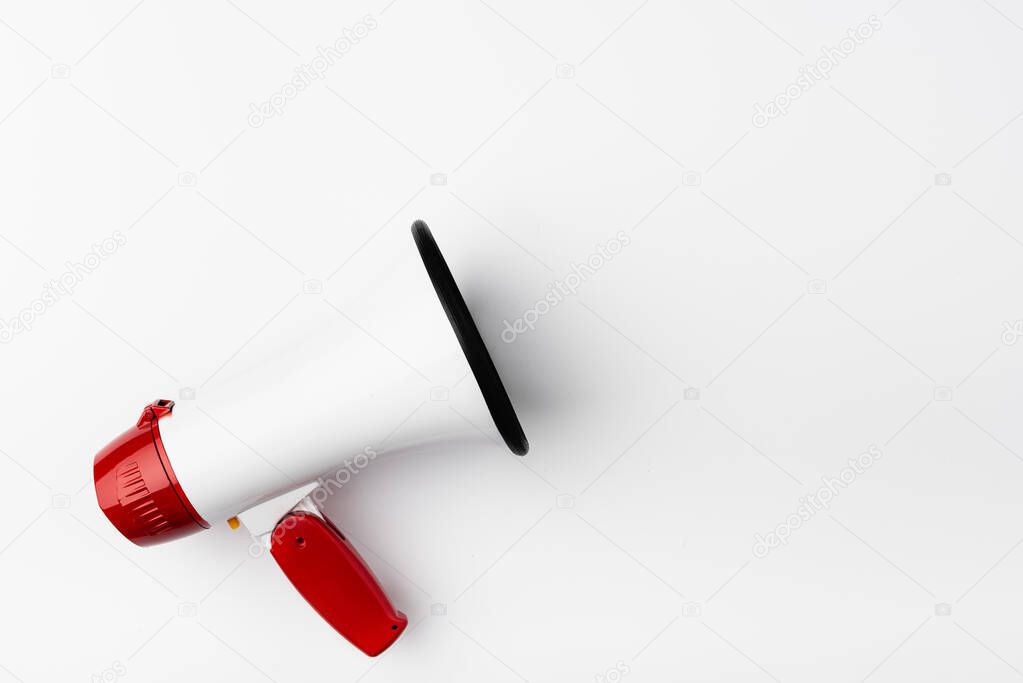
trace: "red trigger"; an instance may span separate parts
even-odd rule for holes
[[[369,656],[376,656],[389,647],[407,627],[407,617],[393,607],[372,573],[352,545],[327,522],[313,514],[297,511],[288,514],[277,526],[272,535],[271,553],[292,584],[317,612],[341,635]]]

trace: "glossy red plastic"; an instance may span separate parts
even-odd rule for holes
[[[407,627],[407,617],[393,607],[375,577],[354,548],[335,527],[316,515],[297,511],[288,514],[277,526],[272,535],[271,553],[293,585],[317,612],[339,633],[368,656],[376,656],[388,648]]]
[[[171,414],[174,405],[173,401],[159,400],[147,406],[134,427],[124,432],[97,454],[94,461],[94,483],[99,506],[110,521],[125,537],[140,546],[154,545],[195,533],[209,527],[188,500],[178,481],[165,451],[159,430],[159,420]]]

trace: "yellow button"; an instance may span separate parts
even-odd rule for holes
[[[240,525],[240,522],[237,517],[233,517],[229,519],[228,518],[227,522],[229,526],[232,530],[238,529]]]

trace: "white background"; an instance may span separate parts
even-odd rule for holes
[[[809,2],[410,0],[291,4],[249,0],[105,2],[0,3],[0,317],[10,322],[105,238],[120,230],[128,241],[0,348],[0,606],[0,681],[615,681],[765,681],[1017,680],[1022,677],[1023,351],[1013,324],[1023,318],[1023,120],[1023,6],[1016,0]],[[522,461],[500,450],[375,462],[346,487],[330,513],[353,536],[411,627],[380,659],[366,659],[322,623],[267,558],[249,558],[249,538],[222,525],[171,545],[138,549],[119,536],[98,511],[90,481],[93,454],[153,400],[193,387],[201,407],[205,382],[298,311],[315,306],[338,323],[356,284],[386,277],[389,258],[411,247],[408,225],[426,218],[439,240],[474,255],[452,264],[520,411],[534,450]],[[249,126],[250,104],[265,101],[327,45],[369,14],[377,28],[261,127]],[[501,330],[621,230],[632,242],[512,345],[500,341]],[[872,14],[882,27],[766,126],[753,126],[751,116]],[[852,459],[875,445],[883,455],[766,557],[754,556],[754,537],[771,532]]]

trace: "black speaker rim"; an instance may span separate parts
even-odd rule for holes
[[[481,391],[493,421],[508,448],[516,455],[523,456],[529,451],[529,444],[504,385],[447,263],[428,225],[423,220],[417,220],[412,226],[412,235],[431,281]]]

